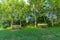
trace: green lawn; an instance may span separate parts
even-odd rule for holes
[[[60,27],[55,28],[57,27],[53,28],[43,29],[31,28],[27,28],[15,31],[9,30],[0,30],[0,40],[60,40]]]

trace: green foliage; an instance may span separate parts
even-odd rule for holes
[[[37,20],[38,17],[41,17],[46,15],[46,12],[51,11],[50,14],[52,11],[52,14],[56,14],[59,15],[59,13],[56,13],[59,11],[58,8],[60,8],[60,3],[59,5],[60,1],[60,0],[59,1],[55,0],[27,0],[29,4],[27,4],[23,1],[25,0],[19,0],[21,1],[17,0],[1,0],[0,5],[0,14],[2,15],[1,20],[6,20],[4,21],[9,20],[11,20],[11,24],[12,24],[14,20],[20,20],[21,23],[21,20],[25,20],[26,19],[26,15],[24,14],[29,14],[29,15],[33,17],[31,18],[35,18]],[[34,15],[31,14],[34,13]],[[54,17],[50,18],[53,19],[53,18]],[[57,4],[58,4],[58,5],[57,6]],[[52,21],[52,20],[51,19],[51,21]],[[24,23],[24,22],[23,21],[23,23]],[[57,10],[58,10],[58,11],[57,11]]]

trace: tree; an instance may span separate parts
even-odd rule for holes
[[[57,0],[50,0],[51,7],[50,12],[51,10],[50,14],[53,14],[51,15],[51,19],[50,22],[51,20],[51,25],[54,26],[54,16],[53,15],[56,15],[57,17]]]
[[[37,24],[36,20],[37,21],[36,17],[37,19],[37,14],[39,14],[42,9],[42,4],[43,0],[29,0],[29,2],[31,10],[35,15],[35,28]]]

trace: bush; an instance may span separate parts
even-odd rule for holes
[[[56,26],[59,26],[60,24],[60,22],[54,22],[55,27]]]

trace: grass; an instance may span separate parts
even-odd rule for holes
[[[32,28],[26,28],[14,31],[12,30],[0,30],[0,40],[60,40],[60,27],[56,27],[52,28],[44,29]]]

